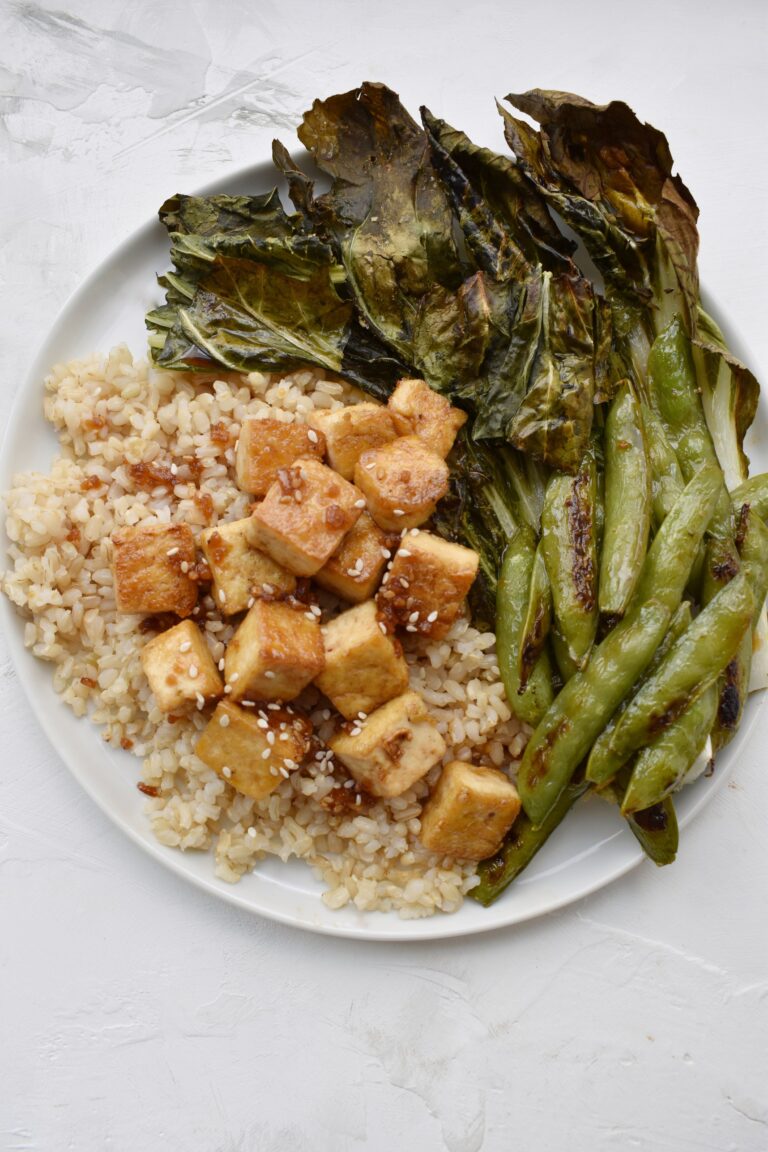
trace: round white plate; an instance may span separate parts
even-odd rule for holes
[[[617,879],[642,861],[642,851],[614,811],[598,800],[579,804],[530,866],[495,905],[485,910],[468,898],[459,913],[405,921],[395,914],[361,913],[350,907],[333,912],[320,899],[321,888],[303,862],[268,860],[234,886],[214,877],[212,854],[177,851],[157,843],[143,814],[143,797],[137,789],[138,763],[130,754],[110,749],[86,720],[77,720],[54,692],[50,667],[34,658],[23,646],[23,621],[5,597],[0,597],[0,617],[17,673],[42,728],[75,778],[111,820],[159,862],[212,894],[239,907],[305,929],[366,940],[412,940],[441,938],[487,931],[553,911]],[[15,472],[35,468],[46,472],[57,449],[56,437],[42,414],[43,379],[53,364],[126,342],[137,357],[145,353],[144,313],[160,299],[154,276],[168,267],[168,244],[164,228],[153,220],[127,239],[97,268],[67,302],[43,344],[16,399],[0,454],[0,489],[6,491]],[[758,741],[750,738],[758,722],[766,726],[760,699],[751,698],[737,739],[718,759],[716,773],[681,793],[677,806],[680,825],[685,828],[726,778],[734,761],[758,760]],[[266,190],[275,182],[273,168],[263,165],[233,175],[203,190],[253,193]],[[768,468],[768,452],[753,451],[753,471]],[[765,410],[760,408],[757,440],[765,441]],[[745,348],[726,324],[731,343],[746,360]],[[697,834],[693,829],[681,837],[683,855],[687,837]]]

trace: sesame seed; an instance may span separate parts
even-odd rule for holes
[[[295,488],[293,494],[295,502],[299,503],[302,502],[302,494],[301,490],[297,488],[296,490]]]
[[[173,476],[176,476],[178,472],[178,467],[175,463],[171,463],[170,467],[170,471]]]
[[[266,732],[266,740],[269,745],[274,745],[276,737],[274,732],[270,730]]]
[[[405,515],[405,511],[401,509],[393,509],[393,514],[396,516],[401,516]]]
[[[289,773],[284,767],[279,769],[284,778],[288,779],[289,777]]]
[[[414,528],[410,530],[412,536],[418,536],[420,533],[420,529],[416,528]]]
[[[241,700],[240,705],[245,708],[252,708],[256,707],[255,702],[247,700]]]
[[[261,754],[261,758],[265,760],[271,758],[271,747],[266,747]]]
[[[307,434],[309,439],[311,443],[316,444],[318,443],[318,437],[317,432],[313,429],[309,429]]]
[[[248,828],[247,832],[248,836],[255,839],[257,834],[256,829],[254,826]]]
[[[412,554],[411,552],[401,547],[398,551],[398,556],[404,558],[409,558]]]
[[[224,694],[229,695],[227,694],[231,694],[232,690],[232,689],[231,685],[227,684],[224,688]]]
[[[321,617],[322,613],[321,608],[317,605],[312,605],[310,609],[313,615],[317,617]]]
[[[223,656],[218,662],[218,669],[223,672],[225,665],[225,660]]]
[[[196,705],[198,710],[202,710],[205,704],[205,699],[202,693],[197,692],[195,695],[196,697]]]
[[[290,734],[286,731],[282,731],[279,735],[279,741],[288,741],[290,738]]]
[[[410,588],[410,583],[408,579],[404,577],[400,577],[399,580],[401,587],[406,590]]]
[[[417,628],[413,625],[411,624],[407,624],[405,630],[408,632],[413,633],[417,632]]]
[[[267,709],[274,711],[280,710],[280,704],[276,703],[267,703]]]
[[[266,717],[259,717],[257,720],[257,726],[262,729],[265,730],[269,728],[269,723]]]
[[[305,618],[310,622],[314,623],[316,618],[314,614],[310,610],[304,613]]]
[[[359,713],[358,711],[357,718],[360,720],[364,720],[368,718],[368,714],[364,711],[360,711]]]
[[[189,572],[189,563],[186,561],[182,561],[180,565],[181,572],[185,574]]]
[[[286,767],[291,769],[295,769],[297,767],[297,763],[293,759],[289,758],[284,758],[283,762]]]
[[[190,641],[185,641],[180,644],[179,651],[182,655],[187,652],[191,649],[192,645]]]
[[[277,767],[273,765],[274,766],[270,766],[269,771],[272,776],[276,777],[279,775]]]
[[[355,501],[354,506],[356,508],[361,509],[365,507],[366,503],[365,499],[362,498]]]
[[[193,610],[192,615],[196,616],[199,615],[200,611],[200,607],[198,604]]]
[[[419,611],[415,611],[411,613],[408,618],[409,623],[414,623],[418,620],[420,615]]]
[[[226,779],[230,779],[232,775],[231,769],[227,766],[222,766],[222,773]]]
[[[198,667],[194,664],[190,664],[188,669],[188,673],[189,677],[193,679],[197,677],[198,673]]]
[[[177,547],[173,547],[167,551],[166,555],[170,558],[178,554],[180,550],[178,546]]]
[[[387,560],[391,558],[391,551],[385,548],[381,548],[381,555],[383,559]]]
[[[380,630],[385,636],[387,633],[387,628],[384,622],[379,620],[378,625]]]
[[[262,583],[262,590],[268,595],[274,594],[275,590],[274,586],[268,583]]]
[[[221,604],[225,603],[227,598],[226,593],[222,588],[218,592],[218,598]]]
[[[230,678],[229,678],[231,683],[234,683],[238,681],[240,677],[240,673],[236,672],[232,674]]]
[[[355,804],[359,806],[361,803],[361,795],[358,793],[355,798]]]
[[[350,735],[354,737],[361,735],[363,729],[359,726],[356,726],[350,729]]]
[[[274,679],[275,677],[275,672],[270,670],[268,670],[264,672],[264,674],[265,678],[270,679]]]
[[[428,623],[432,623],[436,621],[438,616],[438,612],[434,609],[426,618]]]
[[[363,572],[364,563],[362,558],[358,558],[354,566],[358,573]]]
[[[375,461],[371,461],[364,465],[364,466],[367,470],[371,470],[376,466],[376,462]]]
[[[230,725],[230,718],[228,714],[223,714],[219,719],[219,723],[221,727],[225,728]]]
[[[329,709],[323,709],[321,716],[323,720],[329,720],[331,716],[331,713]]]
[[[353,567],[346,569],[346,575],[352,578],[356,578],[360,575],[357,569]]]
[[[252,596],[248,599],[247,604],[247,608],[249,609],[253,607],[255,603],[255,598]]]

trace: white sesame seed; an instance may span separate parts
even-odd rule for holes
[[[199,615],[200,611],[200,607],[198,604],[193,610],[192,615],[196,616]]]
[[[418,536],[420,533],[420,529],[418,528],[411,528],[410,532],[412,536]]]
[[[288,779],[289,777],[289,773],[284,767],[279,769],[284,778]]]
[[[276,777],[279,775],[277,767],[273,765],[274,766],[270,766],[269,771],[272,776]]]
[[[202,710],[205,704],[205,698],[202,693],[196,692],[196,705],[198,710]]]
[[[396,516],[401,516],[405,515],[405,511],[401,509],[393,509],[393,514]]]
[[[265,760],[271,758],[271,747],[266,747],[261,754],[261,758]]]
[[[284,758],[283,762],[286,767],[291,769],[295,769],[297,767],[297,763],[293,759],[289,758]]]
[[[355,578],[359,576],[359,573],[357,569],[353,567],[346,569],[346,573],[350,578]]]
[[[227,684],[224,688],[224,694],[229,695],[227,694],[231,694],[232,690],[232,689],[231,685]]]
[[[362,731],[362,727],[356,726],[350,729],[350,735],[354,737],[361,735]]]
[[[321,617],[322,613],[321,608],[317,605],[312,605],[310,609],[313,615],[317,617]]]
[[[314,623],[316,618],[314,614],[310,610],[304,613],[305,618],[310,622]]]
[[[222,588],[218,592],[218,598],[221,604],[226,603],[226,593]]]
[[[228,714],[224,714],[220,716],[219,721],[220,726],[224,728],[228,727],[230,724],[230,718]]]
[[[178,472],[178,467],[175,463],[171,463],[170,467],[170,471],[173,476],[176,476]]]
[[[240,706],[246,708],[252,708],[256,707],[255,702],[247,700],[240,700]]]
[[[264,672],[264,674],[265,678],[270,679],[274,679],[275,677],[275,672],[270,670],[268,670]]]
[[[391,558],[391,551],[385,548],[381,548],[381,555],[383,559],[387,560]]]
[[[266,732],[266,740],[269,745],[274,745],[276,737],[274,732],[270,730]]]
[[[191,650],[192,645],[190,641],[183,641],[179,647],[179,653],[183,654]]]
[[[225,665],[225,660],[223,656],[218,662],[218,669],[223,672]]]
[[[180,565],[181,572],[185,574],[189,572],[189,563],[186,561],[182,561]]]
[[[379,620],[378,625],[380,630],[385,636],[387,633],[387,628],[384,622]]]
[[[357,572],[361,573],[363,571],[364,563],[362,558],[358,558],[354,566]]]
[[[355,804],[359,806],[361,803],[361,795],[358,793],[355,798]]]
[[[230,779],[232,775],[231,769],[227,766],[222,766],[222,773],[226,779]]]
[[[365,508],[366,503],[365,499],[361,498],[354,502],[354,507],[360,509]]]
[[[365,720],[369,717],[367,713],[363,711],[359,711],[356,717],[360,720]]]
[[[190,664],[188,668],[188,673],[189,677],[193,679],[197,677],[198,673],[198,667],[194,664]]]
[[[427,619],[427,623],[432,623],[436,621],[438,617],[438,612],[435,610],[428,614]]]
[[[288,741],[290,738],[290,734],[286,731],[284,731],[279,733],[279,741]]]
[[[166,555],[170,558],[178,554],[180,550],[178,546],[177,547],[173,547],[167,551]]]
[[[401,547],[398,551],[398,556],[404,558],[409,558],[412,554],[411,552]]]
[[[252,826],[247,829],[248,836],[255,839],[257,835],[256,828]]]
[[[317,444],[319,439],[317,433],[314,429],[309,429],[307,434],[309,439],[312,444]]]
[[[262,729],[265,730],[269,728],[269,723],[266,717],[259,717],[257,720],[257,726]]]
[[[280,710],[280,704],[276,703],[267,703],[267,709],[274,711]]]
[[[417,628],[413,625],[411,624],[407,624],[405,630],[408,632],[413,633],[417,632]]]
[[[331,716],[331,713],[329,709],[323,709],[321,716],[323,720],[329,720]]]
[[[238,681],[240,677],[240,675],[238,672],[234,672],[229,679],[231,683],[234,683]]]
[[[275,590],[274,586],[268,583],[262,583],[262,589],[266,595],[270,595],[274,594]]]
[[[415,623],[419,618],[420,614],[418,610],[411,613],[408,618],[409,623]]]
[[[399,579],[402,588],[406,589],[410,589],[410,583],[408,579],[404,577],[400,577]]]
[[[252,596],[248,599],[247,604],[247,608],[249,609],[253,607],[255,603],[255,598]]]

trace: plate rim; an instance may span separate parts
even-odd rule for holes
[[[453,913],[436,912],[427,918],[403,919],[395,912],[356,912],[358,923],[350,922],[322,904],[318,893],[321,920],[268,905],[241,893],[240,884],[230,885],[215,876],[211,849],[202,854],[211,861],[210,875],[200,875],[185,865],[186,853],[159,843],[151,834],[144,836],[121,816],[92,784],[88,774],[67,746],[60,746],[56,738],[55,713],[47,708],[34,690],[32,669],[45,668],[49,685],[61,708],[67,708],[53,686],[53,669],[33,655],[23,644],[23,617],[6,595],[0,595],[0,620],[14,670],[30,708],[50,747],[78,784],[110,822],[151,858],[200,890],[243,911],[294,928],[323,935],[366,942],[415,943],[484,934],[521,924],[558,911],[612,884],[645,861],[641,848],[628,843],[626,857],[577,889],[546,900],[538,908],[516,910],[511,902],[505,916],[503,899],[486,922],[462,921],[462,908]],[[143,242],[150,242],[163,226],[154,217],[136,226],[90,268],[77,285],[68,293],[34,353],[13,398],[0,444],[0,484],[4,493],[11,480],[10,453],[29,404],[52,365],[47,349],[60,335],[70,313],[75,310],[100,276]],[[730,746],[714,778],[693,797],[679,824],[686,828],[730,779],[737,751],[742,753],[751,741],[765,702],[765,692],[745,719],[735,742]],[[269,172],[271,182],[280,188],[284,184],[267,160],[235,168],[201,185],[191,195],[208,195]],[[754,362],[746,342],[726,310],[702,288],[702,298],[726,332],[730,343],[744,360]],[[3,511],[2,522],[6,555],[8,544]],[[99,730],[91,724],[90,731],[96,736]],[[85,724],[86,716],[74,719]]]

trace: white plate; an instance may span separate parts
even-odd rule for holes
[[[359,913],[353,907],[331,912],[320,900],[321,889],[304,863],[268,860],[232,887],[214,877],[212,854],[183,853],[155,842],[143,813],[143,797],[136,788],[139,762],[127,753],[109,749],[89,722],[76,719],[53,690],[51,668],[34,658],[23,646],[23,622],[5,597],[0,597],[0,616],[17,673],[42,728],[75,778],[111,820],[159,862],[216,896],[246,910],[313,931],[370,940],[412,940],[441,938],[487,931],[553,911],[617,879],[643,860],[640,848],[612,810],[598,800],[579,804],[531,865],[496,904],[487,911],[468,899],[459,913],[406,922],[395,914]],[[42,415],[43,378],[55,362],[106,350],[123,341],[139,356],[147,346],[143,315],[160,298],[153,277],[168,267],[168,244],[164,228],[155,220],[141,228],[97,268],[67,302],[37,356],[16,399],[0,454],[0,488],[7,489],[15,472],[32,468],[47,471],[57,450],[56,436]],[[750,739],[759,720],[764,731],[766,714],[755,697],[749,703],[738,738],[719,758],[716,773],[682,793],[677,804],[680,825],[684,828],[726,779],[735,760],[758,759],[758,740]],[[260,192],[275,183],[272,167],[260,166],[230,176],[203,191]],[[753,471],[768,468],[768,453],[753,450]],[[746,360],[745,348],[726,324],[731,343]],[[757,431],[766,430],[762,406]],[[697,833],[693,829],[681,838],[683,854],[687,838]]]

